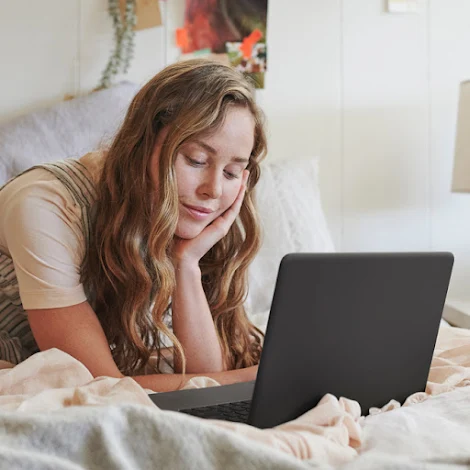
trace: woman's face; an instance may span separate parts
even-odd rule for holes
[[[192,239],[199,235],[205,227],[226,211],[234,202],[239,192],[242,181],[243,170],[247,167],[254,143],[254,119],[248,108],[234,107],[228,111],[222,126],[213,134],[190,141],[182,146],[176,158],[175,169],[178,189],[179,213],[176,236],[185,239]],[[152,163],[154,183],[158,185],[158,158],[161,150],[158,144]]]

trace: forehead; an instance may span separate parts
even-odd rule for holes
[[[205,136],[201,136],[197,139],[200,143],[205,144],[215,150],[215,153],[220,156],[238,156],[248,158],[251,154],[254,143],[254,135],[255,123],[252,113],[246,108],[238,107],[229,109],[223,122],[215,131]]]

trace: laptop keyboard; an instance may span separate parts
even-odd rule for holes
[[[227,421],[245,423],[247,422],[251,404],[251,400],[247,400],[245,401],[235,402],[188,409],[178,410],[181,412],[202,418],[226,420]]]

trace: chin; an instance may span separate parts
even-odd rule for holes
[[[196,238],[202,231],[205,227],[191,226],[183,225],[185,226],[180,227],[178,226],[175,232],[176,236],[182,239],[186,239],[188,240]]]

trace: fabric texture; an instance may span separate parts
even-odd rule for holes
[[[25,309],[63,307],[77,304],[85,300],[83,288],[80,282],[80,272],[87,245],[86,237],[88,233],[89,215],[86,208],[92,205],[96,197],[93,176],[94,166],[88,166],[93,154],[87,154],[75,164],[77,182],[72,178],[67,182],[61,174],[56,176],[62,163],[49,164],[53,170],[37,167],[25,172],[0,189],[0,251],[13,259],[20,290],[22,304]]]
[[[83,155],[99,148],[110,141],[122,122],[130,102],[140,87],[136,84],[125,81],[107,89],[101,90],[30,113],[0,125],[0,186],[10,179],[26,169],[38,164],[52,162],[71,157],[78,159]]]
[[[0,373],[0,462],[8,468],[48,469],[53,468],[193,468],[215,469],[238,468],[335,468],[344,470],[388,468],[413,469],[466,468],[470,456],[470,331],[451,327],[442,327],[439,332],[426,391],[410,396],[402,407],[393,401],[366,417],[362,416],[359,404],[347,398],[325,395],[316,407],[294,420],[271,429],[262,430],[244,424],[202,419],[174,412],[159,410],[147,396],[148,392],[130,378],[94,378],[85,367],[70,356],[56,349],[35,354],[17,366],[3,363]],[[213,380],[199,376],[197,384],[192,378],[186,385],[185,389],[216,385]]]
[[[31,331],[25,310],[31,308],[50,308],[71,305],[85,301],[87,297],[81,284],[71,287],[44,285],[44,279],[36,279],[41,285],[41,289],[28,291],[28,276],[36,277],[33,266],[44,267],[44,261],[41,257],[42,244],[40,243],[41,237],[33,231],[37,230],[39,234],[45,234],[46,239],[53,240],[47,232],[48,228],[40,218],[36,220],[37,227],[28,226],[30,219],[36,217],[34,213],[26,214],[24,219],[20,216],[20,223],[25,223],[30,235],[35,235],[28,240],[34,240],[37,252],[30,246],[17,246],[18,236],[14,230],[10,233],[8,229],[14,229],[13,220],[16,219],[19,208],[14,206],[2,212],[2,231],[11,235],[6,237],[8,253],[0,253],[0,360],[18,363],[38,350]],[[90,208],[96,198],[94,185],[86,167],[77,160],[70,159],[54,163],[39,165],[27,170],[1,188],[0,193],[7,190],[18,179],[39,168],[49,171],[68,191],[79,209],[82,238],[86,247],[88,243],[90,227]],[[58,259],[57,252],[68,242],[57,238],[51,256],[59,270],[67,260]],[[44,216],[49,216],[47,207]],[[76,275],[79,281],[78,265]],[[10,212],[13,218],[9,219]],[[23,304],[23,295],[26,300]],[[20,237],[20,243],[24,240]]]

